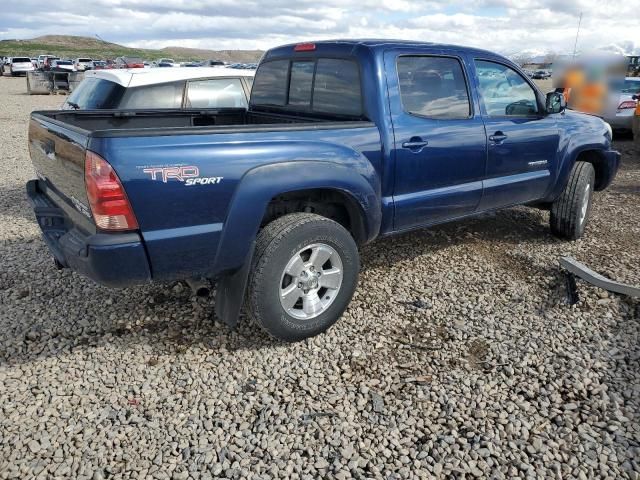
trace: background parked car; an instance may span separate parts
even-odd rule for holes
[[[94,68],[93,60],[89,58],[76,58],[74,61],[74,66],[76,70],[77,71],[81,71],[90,70]]]
[[[138,57],[133,57],[124,56],[116,58],[115,63],[115,68],[125,69],[130,68],[144,68],[144,63],[142,59]]]
[[[640,77],[627,77],[622,82],[612,85],[612,99],[604,118],[612,127],[615,130],[627,132],[632,130],[633,119],[635,110],[638,102],[632,96],[640,94]]]
[[[60,60],[60,58],[58,57],[50,56],[46,56],[43,60],[42,66],[41,68],[46,71],[50,70],[52,66],[53,62]]]
[[[8,65],[8,69],[11,76],[14,76],[22,74],[26,75],[27,72],[36,70],[32,63],[30,57],[14,57],[9,60]]]
[[[225,64],[223,61],[217,60],[213,60],[209,59],[211,60],[206,60],[202,62],[201,61],[201,66],[211,67],[216,66],[225,66]]]
[[[536,70],[531,77],[531,78],[536,79],[546,79],[551,77],[551,73],[545,70]]]
[[[71,60],[63,60],[59,59],[51,61],[50,70],[53,71],[58,71],[71,72],[75,71],[74,64]]]
[[[61,109],[152,109],[165,108],[169,109],[192,108],[204,109],[213,108],[247,108],[254,72],[237,70],[221,67],[205,68],[146,69],[124,70],[95,70],[86,72],[85,78],[63,104]]]
[[[163,58],[159,60],[158,59],[157,66],[160,67],[179,67],[179,63],[178,65],[173,59],[167,58]]]
[[[46,54],[42,54],[37,57],[37,64],[38,62],[37,68],[41,69],[45,69],[46,59],[56,59],[60,58],[54,55]]]
[[[94,60],[93,63],[93,68],[94,70],[98,70],[110,68],[106,61],[100,60]]]

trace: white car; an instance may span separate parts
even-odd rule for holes
[[[632,131],[633,118],[637,102],[632,97],[640,93],[640,77],[628,77],[620,84],[613,87],[616,90],[612,92],[612,103],[604,116],[604,120],[611,125],[614,130],[625,131]]]
[[[93,60],[90,58],[76,58],[73,63],[76,70],[77,71],[81,71],[90,70],[94,68]]]
[[[29,57],[14,57],[9,60],[8,65],[9,72],[11,76],[15,76],[21,74],[25,74],[28,72],[36,70]]]
[[[86,71],[84,79],[62,105],[62,109],[189,109],[247,108],[254,72],[250,70],[240,70],[221,67],[196,67],[192,68],[119,69]]]
[[[50,71],[60,71],[71,72],[75,71],[74,63],[70,60],[54,60],[51,62]]]

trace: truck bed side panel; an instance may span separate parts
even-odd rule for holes
[[[217,248],[224,230],[231,201],[245,175],[253,169],[287,162],[324,161],[328,168],[338,163],[353,170],[369,184],[374,192],[380,195],[379,174],[381,167],[380,137],[376,126],[366,127],[294,131],[199,135],[192,134],[148,137],[109,137],[92,139],[89,149],[108,159],[122,181],[137,217],[149,256],[154,279],[172,279],[193,276],[215,276],[222,269],[239,267],[243,259],[232,255],[223,262],[216,263]],[[339,188],[339,182],[318,183],[304,174],[280,179],[277,194],[308,188]],[[268,201],[261,197],[246,197],[242,202],[251,202],[251,213],[260,221]],[[188,176],[205,180],[191,185],[186,181]],[[247,236],[236,240],[249,244],[251,239]],[[175,172],[184,172],[185,178],[176,178]]]

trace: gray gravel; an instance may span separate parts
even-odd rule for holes
[[[326,334],[293,346],[274,343],[245,319],[235,332],[213,321],[213,300],[193,300],[186,288],[174,283],[110,291],[68,271],[55,271],[23,193],[24,182],[32,177],[26,142],[28,111],[59,105],[63,97],[27,97],[24,79],[0,78],[0,147],[3,164],[0,191],[0,478],[158,479],[255,478],[583,478],[640,478],[640,303],[580,284],[581,302],[569,307],[556,257],[568,253],[614,279],[640,284],[640,152],[627,140],[616,144],[625,153],[623,169],[610,191],[596,195],[594,213],[586,238],[573,244],[551,238],[546,213],[520,208],[378,242],[364,249],[362,278],[356,296],[341,321]]]

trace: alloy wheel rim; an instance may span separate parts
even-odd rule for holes
[[[285,267],[280,280],[279,296],[282,308],[292,317],[303,320],[310,320],[320,315],[328,309],[338,295],[344,277],[343,264],[341,258],[337,251],[329,245],[322,243],[315,243],[305,247],[292,256]]]

